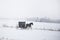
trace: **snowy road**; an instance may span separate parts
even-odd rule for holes
[[[16,40],[60,40],[60,32],[58,31],[50,31],[44,30],[46,31],[42,30],[21,30],[13,28],[0,28],[0,38],[3,37]]]

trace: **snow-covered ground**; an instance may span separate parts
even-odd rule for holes
[[[54,31],[54,30],[60,30],[60,24],[56,24],[56,23],[40,23],[40,22],[33,22],[34,25],[32,26],[32,29],[23,29],[21,30],[21,29],[16,29],[16,26],[18,25],[18,21],[17,20],[8,20],[8,21],[5,21],[5,20],[0,20],[0,40],[60,40],[60,31]],[[4,26],[7,26],[7,27],[4,27]],[[28,23],[28,22],[27,22]],[[53,29],[53,30],[52,29]],[[51,30],[52,30],[52,31]]]
[[[17,40],[60,40],[60,32],[56,31],[52,31],[42,30],[21,30],[13,28],[0,28],[0,38],[4,37],[5,40],[8,38],[8,40],[12,40],[10,39]]]

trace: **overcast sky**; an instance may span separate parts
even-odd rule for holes
[[[60,4],[60,0],[0,0],[0,19],[1,17],[6,18],[14,18],[27,17],[45,17],[56,18],[60,18],[60,6],[59,8]]]

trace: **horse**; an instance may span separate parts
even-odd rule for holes
[[[31,25],[33,25],[33,23],[28,23],[30,24],[26,24],[26,28],[31,28]]]

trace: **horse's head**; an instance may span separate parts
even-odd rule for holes
[[[33,25],[33,23],[29,23],[32,25]]]

